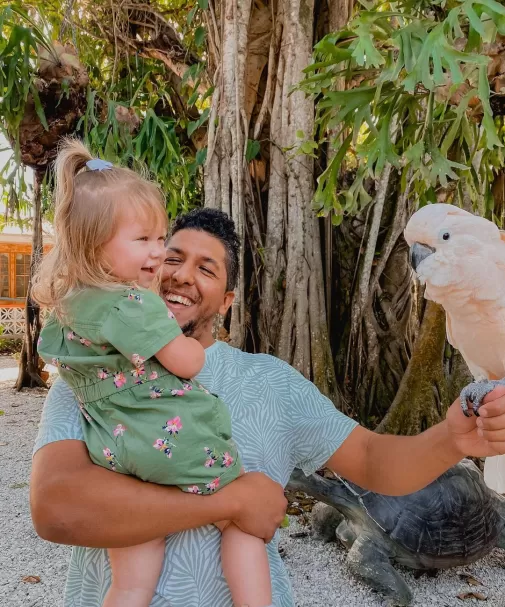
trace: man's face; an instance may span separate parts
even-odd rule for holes
[[[234,293],[227,290],[226,252],[223,245],[218,239],[203,231],[183,229],[171,237],[168,244],[162,278],[162,294],[167,306],[174,314],[179,324],[185,333],[199,340],[205,348],[212,344],[212,328],[214,317],[218,314],[224,315],[234,300]]]

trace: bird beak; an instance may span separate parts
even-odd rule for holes
[[[435,253],[435,249],[427,245],[421,243],[415,242],[410,248],[410,252],[409,259],[410,263],[414,270],[418,270],[417,269],[421,262],[434,253]]]

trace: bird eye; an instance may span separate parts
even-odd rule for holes
[[[440,233],[440,238],[445,241],[448,241],[450,238],[450,232],[449,232],[446,230],[442,230]]]

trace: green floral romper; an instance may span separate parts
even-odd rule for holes
[[[159,363],[153,355],[181,333],[180,327],[159,296],[148,290],[130,288],[110,291],[88,288],[73,296],[66,308],[70,326],[64,326],[52,314],[42,331],[37,350],[44,361],[58,367],[61,376],[73,390],[80,404],[85,439],[92,460],[97,464],[118,472],[135,476],[143,480],[166,485],[176,485],[189,493],[210,494],[238,477],[242,465],[237,450],[231,438],[231,420],[226,404],[197,382],[174,376]]]

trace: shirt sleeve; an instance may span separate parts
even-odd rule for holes
[[[112,307],[101,328],[101,338],[111,344],[125,357],[135,363],[134,358],[149,359],[171,341],[182,333],[177,322],[160,297],[151,291],[143,290],[136,291],[118,298]]]
[[[294,369],[289,368],[291,377],[289,382],[290,394],[290,410],[293,435],[292,450],[293,463],[295,467],[302,469],[305,474],[310,474],[322,467],[339,448],[358,423],[336,409],[335,405],[317,389],[315,385]]]
[[[61,378],[57,378],[49,391],[44,404],[38,432],[33,450],[33,454],[47,444],[54,442],[65,440],[77,440],[84,441],[84,437],[81,424],[79,405],[71,389]]]

